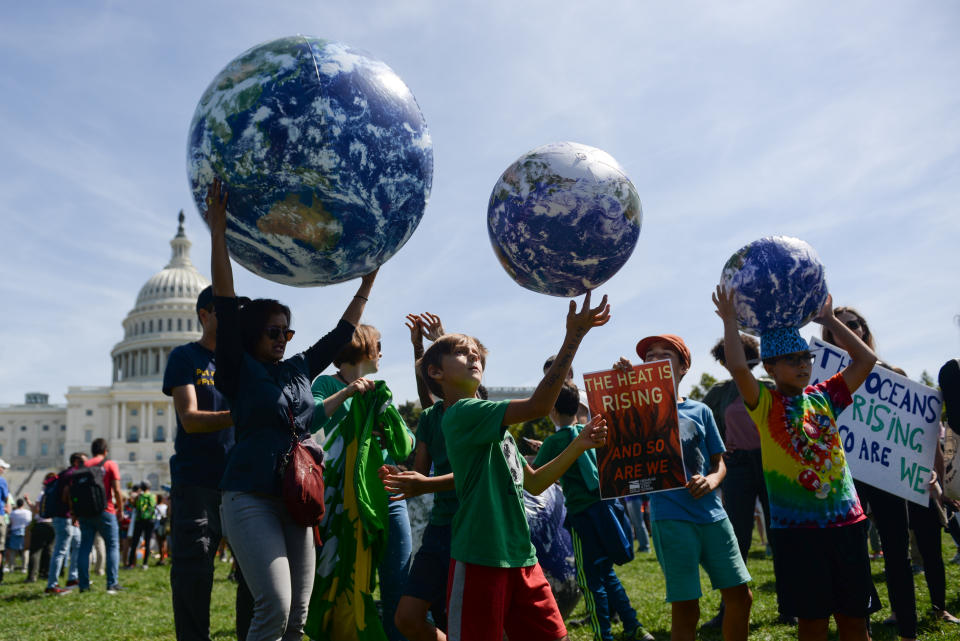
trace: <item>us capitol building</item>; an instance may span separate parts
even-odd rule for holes
[[[200,339],[201,332],[195,310],[197,295],[211,283],[192,264],[189,253],[191,244],[183,229],[184,216],[181,210],[177,233],[170,243],[172,250],[170,262],[142,285],[133,308],[122,322],[124,338],[112,348],[112,384],[108,386],[70,386],[66,394],[66,405],[50,405],[47,393],[27,393],[24,404],[0,405],[0,457],[12,465],[5,475],[12,493],[38,496],[41,480],[48,471],[59,471],[67,466],[70,453],[83,452],[90,454],[92,440],[103,437],[108,441],[110,458],[118,463],[121,475],[121,488],[147,479],[154,490],[170,482],[169,459],[173,455],[176,420],[172,400],[161,392],[162,379],[168,355],[176,346]]]

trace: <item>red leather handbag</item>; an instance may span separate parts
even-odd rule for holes
[[[290,448],[281,460],[280,471],[282,485],[281,492],[286,507],[295,523],[302,526],[313,528],[316,542],[320,545],[318,526],[325,512],[324,495],[325,489],[323,477],[324,472],[322,447],[310,436],[301,440],[297,437],[292,415],[288,408],[292,439]]]

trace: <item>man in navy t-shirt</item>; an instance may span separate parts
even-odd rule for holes
[[[227,401],[214,387],[215,355],[217,324],[213,306],[212,287],[207,287],[198,296],[196,310],[203,332],[199,341],[179,346],[171,352],[164,374],[163,393],[173,397],[176,414],[175,454],[170,460],[172,482],[170,516],[172,542],[170,575],[176,635],[178,641],[192,640],[209,641],[209,615],[214,559],[222,534],[219,511],[220,497],[218,485],[224,470],[227,454],[234,443],[234,431]]]

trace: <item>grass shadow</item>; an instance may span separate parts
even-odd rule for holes
[[[23,603],[41,599],[45,596],[43,592],[32,592],[21,592],[8,595],[2,598],[2,602],[9,603]]]

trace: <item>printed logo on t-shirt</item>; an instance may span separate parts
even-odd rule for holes
[[[195,368],[195,386],[205,385],[214,386],[214,370],[211,369]]]
[[[523,469],[518,451],[515,443],[511,435],[507,433],[501,443],[501,449],[511,475],[513,481],[515,485],[522,485],[523,481]]]
[[[695,422],[688,418],[681,415],[679,418],[679,432],[681,440],[683,459],[688,478],[692,478],[695,475],[702,475],[704,467],[705,460],[700,447],[702,438]]]

